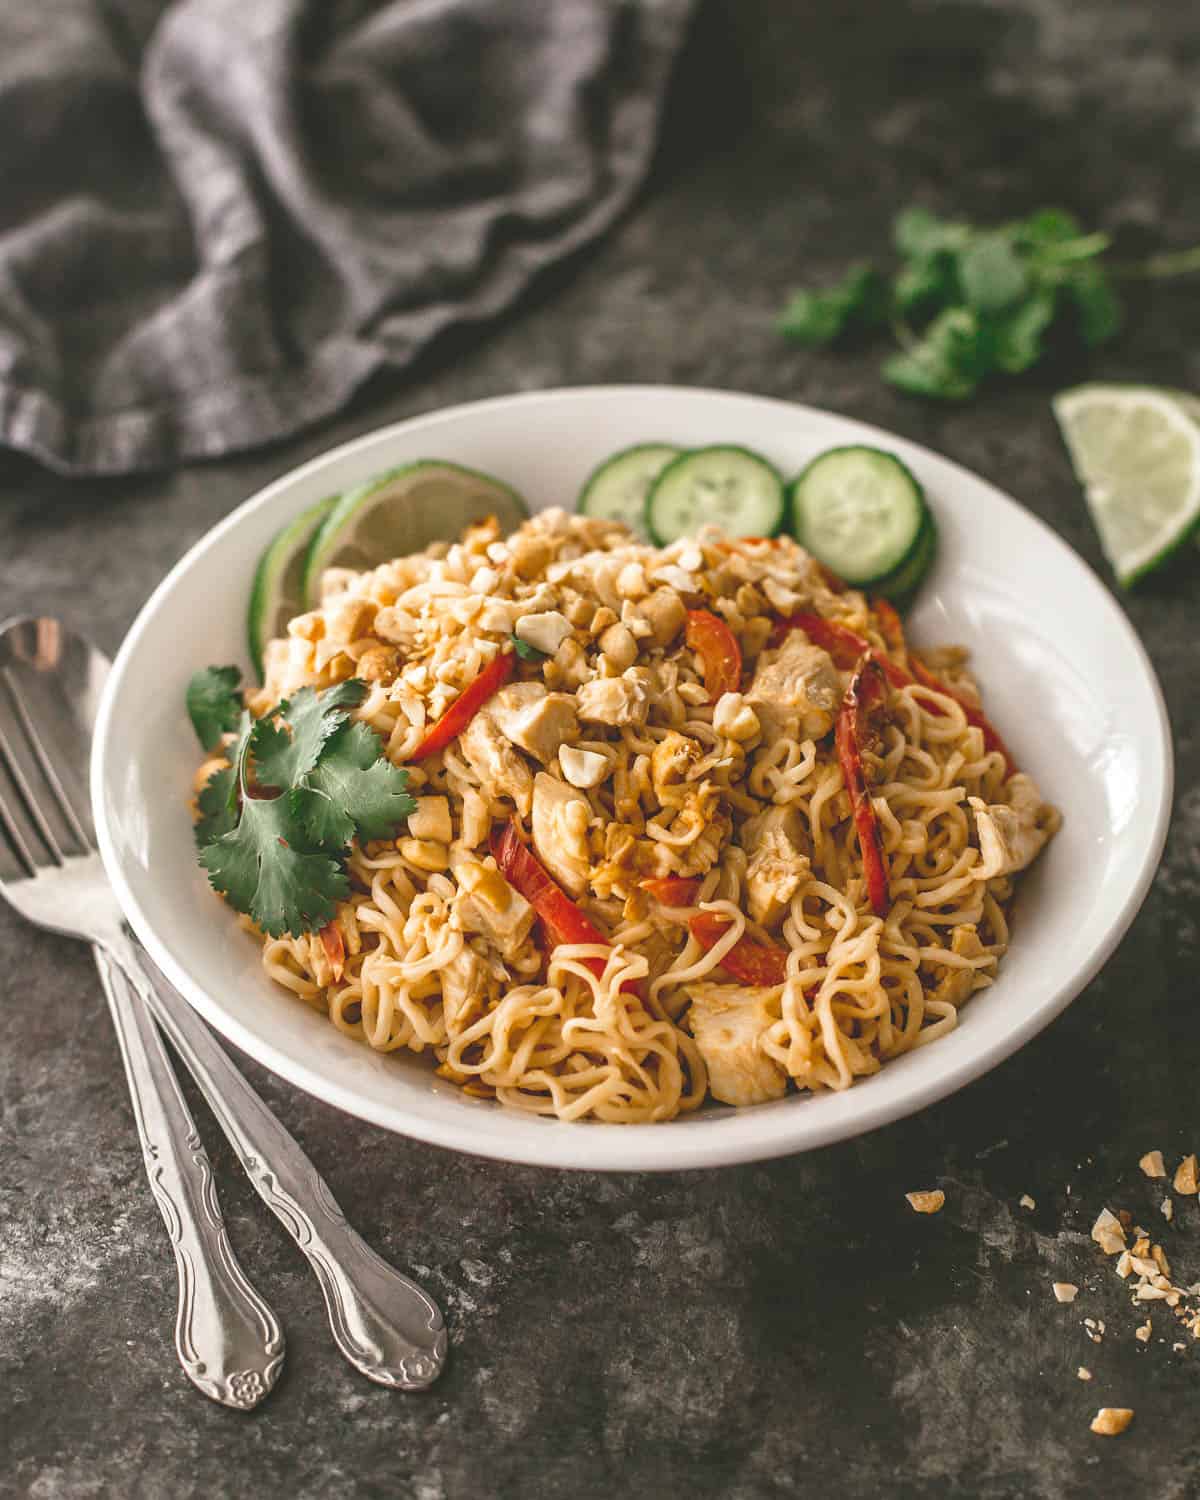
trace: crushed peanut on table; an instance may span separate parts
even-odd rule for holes
[[[1124,1432],[1130,1424],[1134,1416],[1134,1409],[1102,1407],[1098,1411],[1090,1425],[1092,1431],[1101,1435],[1116,1436]]]

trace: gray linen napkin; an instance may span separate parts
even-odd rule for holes
[[[0,0],[0,441],[67,473],[117,473],[230,452],[284,436],[335,411],[374,370],[404,366],[447,325],[493,314],[512,302],[537,271],[598,235],[630,200],[650,160],[666,78],[695,0],[40,0]]]

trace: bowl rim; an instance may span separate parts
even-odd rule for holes
[[[106,871],[128,923],[166,978],[210,1025],[256,1061],[319,1100],[397,1134],[468,1155],[526,1165],[593,1171],[667,1171],[696,1170],[788,1155],[864,1135],[940,1101],[1003,1062],[1053,1021],[1092,981],[1123,939],[1144,901],[1162,856],[1173,804],[1174,752],[1167,706],[1155,668],[1128,617],[1083,558],[1042,519],[978,473],[908,437],[810,404],[720,388],[635,383],[573,386],[513,393],[442,407],[378,427],[320,453],[269,481],[202,534],[170,569],[139,610],[116,655],[99,703],[90,762],[90,790],[99,847]],[[147,916],[127,878],[110,823],[105,793],[105,768],[117,705],[126,673],[158,611],[179,580],[244,519],[323,470],[380,447],[417,427],[432,434],[444,423],[535,403],[713,398],[778,409],[781,420],[801,415],[839,422],[852,442],[898,443],[943,467],[954,479],[985,487],[992,501],[1014,509],[1089,578],[1097,605],[1106,611],[1139,663],[1155,709],[1153,747],[1161,772],[1158,798],[1135,876],[1116,915],[1084,964],[1042,999],[1022,1021],[926,1079],[917,1078],[901,1096],[863,1097],[852,1122],[807,1107],[780,1112],[751,1109],[713,1114],[708,1128],[681,1132],[673,1121],[629,1127],[591,1122],[565,1123],[511,1111],[504,1114],[536,1126],[537,1147],[515,1149],[501,1132],[482,1130],[474,1108],[463,1111],[461,1124],[430,1118],[401,1100],[386,1108],[312,1066],[277,1050],[221,1005],[182,967]]]

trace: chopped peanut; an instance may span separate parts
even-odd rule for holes
[[[1056,1282],[1051,1285],[1055,1298],[1060,1303],[1071,1303],[1075,1300],[1079,1289],[1077,1285],[1071,1283]]]
[[[1126,1430],[1134,1417],[1134,1410],[1126,1408],[1104,1408],[1099,1409],[1090,1426],[1091,1430],[1098,1434],[1109,1436],[1118,1436]]]
[[[1174,1175],[1173,1186],[1176,1192],[1185,1195],[1195,1195],[1200,1189],[1197,1158],[1195,1154],[1191,1154],[1181,1162]]]
[[[1105,1207],[1096,1220],[1091,1231],[1091,1236],[1100,1246],[1105,1253],[1111,1255],[1119,1254],[1125,1247],[1125,1232],[1118,1218]]]
[[[935,1214],[941,1210],[945,1202],[945,1194],[941,1189],[936,1190],[912,1192],[906,1193],[906,1198],[913,1210],[918,1213],[925,1214]]]
[[[1147,1153],[1140,1158],[1139,1165],[1144,1174],[1150,1178],[1161,1178],[1166,1176],[1166,1170],[1161,1150],[1154,1150]]]

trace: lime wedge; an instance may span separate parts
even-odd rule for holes
[[[382,474],[341,496],[312,539],[304,565],[304,591],[309,609],[317,606],[321,573],[333,565],[366,570],[396,557],[419,551],[435,541],[453,541],[466,526],[494,514],[505,534],[529,518],[527,503],[506,484],[482,473],[445,461],[423,460]]]
[[[285,633],[288,622],[305,609],[304,576],[308,547],[319,526],[335,505],[338,497],[333,495],[318,502],[278,532],[260,558],[253,580],[247,618],[247,632],[250,655],[261,681],[265,647],[270,640]]]
[[[1200,519],[1200,425],[1183,402],[1194,400],[1171,391],[1146,386],[1091,384],[1063,392],[1053,400],[1054,411],[1105,551],[1121,585],[1127,588],[1159,564],[1192,533]]]

